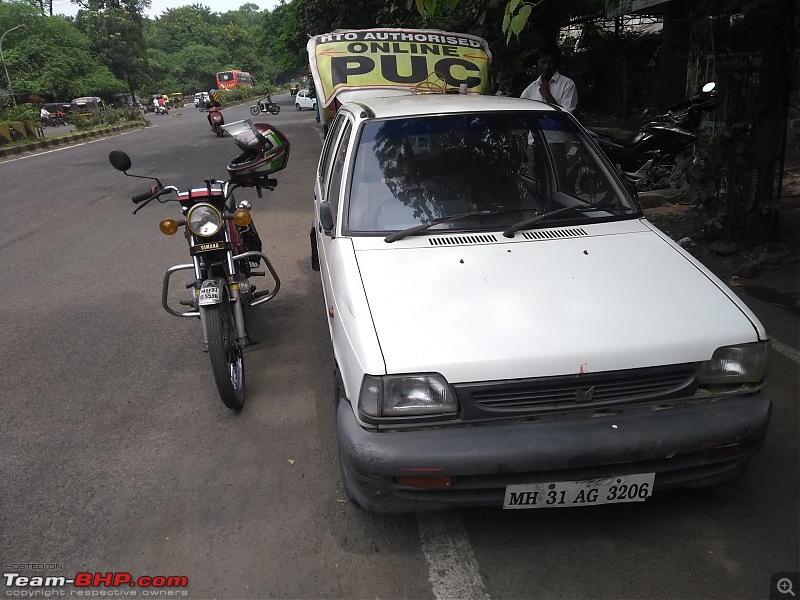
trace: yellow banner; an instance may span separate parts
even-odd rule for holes
[[[486,40],[471,35],[430,30],[398,29],[371,29],[367,30],[339,30],[311,38],[307,46],[309,61],[319,97],[318,101],[322,107],[327,107],[341,90],[402,88],[414,91],[430,91],[434,88],[459,90],[464,84],[468,93],[482,94],[486,87],[491,56]]]

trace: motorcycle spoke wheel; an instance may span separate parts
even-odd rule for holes
[[[260,112],[258,107],[256,106],[252,106],[250,109],[250,113],[255,116],[257,116],[259,113]]]
[[[274,115],[275,115],[279,114],[280,110],[280,106],[278,105],[274,105],[270,107],[270,112]]]
[[[206,306],[204,315],[210,360],[213,374],[220,397],[225,406],[233,410],[241,410],[245,401],[245,372],[243,350],[237,347],[236,340],[236,332],[232,309],[228,301],[223,304]]]

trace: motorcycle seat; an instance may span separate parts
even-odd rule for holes
[[[617,140],[615,138],[614,142],[621,146],[625,148],[631,148],[635,146],[645,137],[646,133],[642,131],[638,131],[632,136],[628,138]]]

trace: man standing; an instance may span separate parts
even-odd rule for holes
[[[559,106],[563,109],[572,113],[577,106],[578,98],[574,81],[558,72],[561,56],[561,50],[556,46],[540,48],[538,60],[538,67],[541,75],[523,91],[520,97],[526,99],[542,101]]]

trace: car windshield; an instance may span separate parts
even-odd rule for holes
[[[424,231],[508,229],[529,222],[519,228],[623,219],[638,215],[638,209],[612,178],[578,126],[563,113],[499,112],[494,113],[442,115],[367,122],[362,129],[354,162],[349,198],[347,230],[352,233],[374,234],[397,231],[441,220]],[[533,218],[553,212],[540,220]]]

